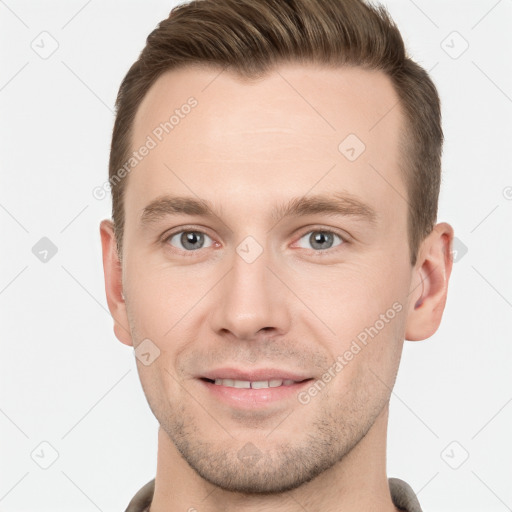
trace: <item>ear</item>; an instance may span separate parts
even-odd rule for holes
[[[426,339],[434,334],[439,327],[446,302],[449,278],[451,274],[453,260],[451,250],[454,233],[452,227],[446,223],[438,223],[430,234],[425,238],[420,247],[418,259],[413,271],[412,287],[410,293],[409,308],[405,334],[405,340],[416,341]]]
[[[105,288],[108,306],[114,321],[114,332],[119,341],[129,346],[133,346],[133,342],[128,327],[129,324],[126,311],[126,304],[123,296],[122,273],[122,267],[118,256],[117,247],[113,224],[110,220],[103,220],[100,224],[100,231],[102,247]]]

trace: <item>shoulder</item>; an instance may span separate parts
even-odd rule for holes
[[[154,494],[155,478],[147,483],[134,495],[125,511],[126,512],[145,512],[151,503]]]
[[[398,478],[389,478],[388,481],[393,504],[397,507],[407,512],[422,512],[421,507],[416,495],[410,485],[406,482]]]

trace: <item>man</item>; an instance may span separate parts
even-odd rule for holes
[[[150,407],[159,422],[157,477],[138,491],[126,512],[200,511],[421,511],[418,501],[407,482],[386,476],[386,442],[389,401],[405,340],[424,340],[437,330],[443,313],[452,264],[450,249],[454,231],[449,224],[436,222],[443,137],[438,92],[425,71],[406,56],[400,33],[383,8],[371,7],[360,0],[206,0],[180,5],[149,35],[146,47],[121,84],[111,149],[110,172],[114,220],[100,223],[106,291],[117,339],[135,348],[138,372]]]

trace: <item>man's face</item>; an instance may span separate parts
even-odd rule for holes
[[[129,175],[125,199],[123,282],[128,322],[135,348],[145,340],[149,359],[160,353],[151,364],[136,363],[150,407],[177,450],[199,475],[222,488],[248,492],[280,492],[297,487],[331,467],[352,450],[379,418],[383,419],[400,360],[411,279],[407,233],[407,192],[400,173],[399,137],[403,119],[391,82],[383,73],[352,68],[331,69],[287,65],[254,83],[243,82],[227,72],[193,68],[166,73],[155,83],[140,106],[134,125],[133,150],[146,144],[148,135],[157,143]],[[165,196],[207,201],[211,208],[206,216],[195,210],[164,214],[165,204],[154,204]],[[312,207],[283,216],[285,204],[307,200],[314,206],[317,195],[329,201],[345,197],[340,213]],[[244,372],[254,381],[275,381],[269,389],[239,389],[224,381],[218,386],[204,377],[243,377]],[[167,134],[155,129],[178,109],[179,120]],[[286,372],[304,383],[276,387]],[[181,108],[192,95],[198,103],[192,108]]]

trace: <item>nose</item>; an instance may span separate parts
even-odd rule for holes
[[[233,264],[231,269],[219,284],[213,313],[211,317],[212,329],[218,334],[225,336],[230,334],[235,338],[241,340],[254,340],[258,338],[281,335],[289,331],[291,318],[289,304],[291,293],[285,285],[286,280],[272,263],[268,253],[264,251],[255,261],[250,262],[235,252],[233,256]]]

